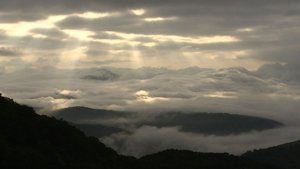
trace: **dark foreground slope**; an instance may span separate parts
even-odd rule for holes
[[[0,168],[26,168],[30,169],[37,168],[41,169],[50,168],[60,169],[69,168],[87,169],[100,168],[105,168],[109,169],[118,168],[127,168],[125,162],[130,163],[133,158],[121,156],[98,141],[98,139],[91,137],[86,137],[83,132],[80,131],[74,127],[70,126],[67,122],[44,116],[37,115],[31,107],[20,105],[7,98],[0,97]]]
[[[197,153],[189,151],[184,151],[170,150],[147,156],[137,159],[130,157],[118,155],[117,153],[100,142],[95,138],[86,136],[80,131],[66,122],[45,116],[36,115],[32,108],[15,103],[13,100],[6,98],[0,96],[0,168],[7,169],[15,168],[22,169],[95,169],[124,169],[128,168],[133,169],[230,169],[273,169],[271,167],[253,162],[241,157],[237,157],[229,154],[205,153]]]
[[[168,150],[161,152],[143,157],[139,161],[142,165],[144,169],[277,169],[270,166],[257,163],[253,161],[250,161],[247,159],[235,156],[225,153],[199,153],[183,150]]]
[[[279,167],[285,169],[300,169],[300,141],[296,141],[296,142],[289,143],[265,149],[256,150],[254,151],[250,151],[244,154],[243,157],[247,158],[264,163]]]

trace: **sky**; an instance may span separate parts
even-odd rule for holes
[[[300,47],[300,2],[296,0],[243,0],[162,0],[62,0],[0,0],[0,92],[22,103],[33,106],[42,113],[62,108],[79,105],[96,108],[144,112],[148,113],[170,111],[224,112],[251,115],[270,118],[280,121],[290,126],[297,126],[300,119]],[[147,128],[137,129],[137,135],[144,129],[151,133],[155,128]],[[165,131],[174,132],[173,128]],[[288,140],[286,134],[283,140]]]

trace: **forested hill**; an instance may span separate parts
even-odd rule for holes
[[[45,116],[37,115],[31,107],[20,105],[8,98],[0,97],[0,104],[0,168],[6,169],[15,168],[24,168],[32,169],[37,168],[42,169],[72,169],[76,168],[81,169],[108,168],[106,169],[121,168],[127,168],[125,162],[129,163],[133,158],[121,156],[114,151],[103,144],[96,138],[90,137],[86,137],[84,133],[64,121]]]
[[[131,157],[119,155],[117,153],[100,142],[96,138],[88,137],[81,131],[64,121],[56,119],[52,117],[37,115],[31,107],[20,105],[8,98],[0,96],[0,168],[7,169],[17,168],[20,169],[103,169],[127,169],[125,168],[135,169],[206,169],[273,169],[273,167],[251,161],[245,158],[227,154],[215,153],[198,153],[187,151],[169,150],[137,159]]]
[[[264,163],[279,167],[285,169],[300,169],[300,141],[296,141],[290,143],[284,144],[277,146],[265,149],[256,150],[254,151],[250,151],[244,154],[243,157],[247,158]]]

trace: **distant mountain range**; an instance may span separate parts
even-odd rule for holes
[[[58,118],[61,118],[66,120],[69,121],[77,123],[81,121],[85,121],[98,120],[96,119],[102,120],[129,116],[132,113],[126,112],[116,111],[99,109],[95,109],[84,107],[79,106],[77,107],[71,107],[62,109],[52,112],[52,115]]]
[[[147,114],[147,118],[138,118],[141,116],[145,116],[145,114],[129,112],[114,111],[110,110],[94,109],[83,107],[70,107],[53,112],[52,115],[57,118],[61,118],[72,123],[83,131],[88,135],[99,137],[108,135],[122,131],[126,131],[126,128],[122,127],[122,129],[115,124],[108,124],[108,121],[116,121],[119,119],[127,119],[128,123],[132,126],[140,127],[144,125],[159,127],[179,127],[181,131],[209,135],[220,135],[239,134],[254,131],[260,131],[280,127],[284,125],[279,122],[269,119],[251,116],[233,114],[223,113],[207,113],[195,112],[191,113],[173,112],[154,114],[151,115]]]
[[[145,156],[138,159],[133,157],[119,155],[115,151],[98,141],[98,139],[93,137],[88,137],[82,132],[63,120],[58,120],[55,118],[36,114],[32,107],[18,104],[11,99],[0,96],[0,168],[7,169],[17,168],[20,169],[85,169],[123,169],[299,169],[300,165],[299,160],[300,146],[299,142],[290,143],[267,149],[253,151],[240,156],[236,156],[225,153],[198,153],[190,151],[168,150],[154,154]]]
[[[253,131],[259,131],[281,127],[283,124],[279,122],[269,119],[251,116],[233,114],[223,113],[184,113],[172,112],[164,114],[156,116],[154,120],[145,124],[160,127],[165,127],[180,126],[182,131],[189,132],[204,134],[209,135],[220,135],[239,134],[248,132]]]
[[[85,134],[89,136],[93,136],[99,138],[110,135],[114,133],[123,132],[121,131],[126,131],[126,130],[119,128],[121,127],[104,124],[106,120],[107,121],[112,119],[123,118],[131,118],[132,115],[134,115],[133,113],[116,111],[97,109],[88,108],[84,107],[78,107],[71,107],[63,109],[62,109],[52,112],[52,116],[56,117],[56,118],[65,120],[69,122],[73,125],[82,130]]]

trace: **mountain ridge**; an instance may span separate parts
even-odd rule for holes
[[[58,110],[51,113],[54,117],[63,119],[76,124],[90,125],[91,130],[93,125],[97,124],[99,129],[101,125],[125,131],[127,130],[119,127],[114,124],[107,125],[105,122],[115,120],[120,118],[125,119],[130,122],[129,125],[133,125],[138,128],[145,125],[159,127],[179,127],[182,132],[190,132],[198,134],[223,136],[232,134],[236,135],[253,131],[261,131],[269,129],[272,129],[284,126],[283,123],[270,119],[260,117],[245,115],[225,113],[217,113],[195,112],[188,113],[180,112],[170,112],[162,113],[144,114],[136,112],[117,111],[101,109],[95,109],[79,106],[81,107],[71,107]],[[82,128],[85,132],[91,132]],[[113,132],[108,132],[108,134],[113,134]],[[147,116],[147,118],[143,118],[143,116]],[[139,118],[139,122],[135,120]]]
[[[65,169],[94,169],[98,168],[107,169],[162,169],[197,169],[201,168],[206,169],[275,169],[280,169],[270,165],[255,161],[243,156],[242,157],[231,155],[227,153],[207,153],[195,152],[184,150],[167,150],[150,155],[145,156],[138,159],[133,157],[120,155],[110,148],[101,143],[99,140],[93,137],[88,137],[82,132],[76,128],[70,125],[65,121],[43,115],[39,115],[34,112],[33,108],[25,105],[21,105],[15,102],[11,99],[0,96],[0,150],[0,168],[36,169],[41,168],[52,169],[56,168]]]

